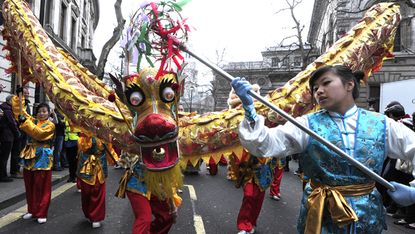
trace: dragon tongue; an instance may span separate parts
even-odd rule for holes
[[[178,161],[178,153],[177,142],[171,142],[173,143],[168,143],[160,145],[153,147],[141,147],[142,160],[145,167],[149,170],[156,171],[165,170],[170,168],[176,165]]]

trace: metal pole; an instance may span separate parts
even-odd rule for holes
[[[193,99],[192,101],[193,95],[193,88],[191,88],[190,93],[191,91],[190,96],[190,107],[189,112],[192,112],[192,103]]]
[[[342,157],[346,159],[350,163],[356,167],[361,171],[377,182],[381,184],[391,191],[395,191],[395,187],[386,180],[374,172],[352,157],[347,154],[339,148],[330,142],[323,138],[313,131],[298,122],[291,116],[258,94],[250,90],[248,93],[249,94],[256,99],[261,102],[266,106],[280,115],[288,121],[289,121],[302,130],[318,141],[332,150]],[[227,79],[230,82],[235,78],[214,64],[199,56],[193,52],[188,50],[184,45],[180,45],[180,49],[184,51]]]

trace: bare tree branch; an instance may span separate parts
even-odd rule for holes
[[[292,36],[288,36],[282,39],[278,45],[281,46],[283,46],[283,42],[288,39],[295,37],[297,37],[297,35],[290,35]]]
[[[286,8],[281,9],[274,13],[275,14],[280,14],[278,13],[282,12],[286,10],[288,10],[291,8],[288,7]]]
[[[125,19],[123,18],[121,8],[122,0],[116,0],[114,7],[116,15],[117,21],[117,25],[114,29],[112,37],[106,42],[101,52],[97,68],[97,76],[101,79],[103,77],[108,56],[111,50],[120,38],[122,34],[125,23]]]

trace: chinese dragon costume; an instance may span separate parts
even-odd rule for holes
[[[2,33],[7,45],[3,48],[9,51],[7,57],[12,65],[7,72],[21,72],[24,82],[32,82],[38,83],[58,109],[74,124],[87,131],[104,142],[110,142],[125,152],[126,171],[117,194],[122,197],[127,191],[149,199],[168,200],[172,212],[180,202],[174,190],[182,185],[182,178],[178,163],[180,158],[195,165],[201,159],[208,160],[212,157],[217,162],[223,154],[233,154],[240,158],[243,154],[243,149],[239,142],[237,127],[244,117],[242,108],[231,109],[199,115],[179,117],[177,108],[184,81],[173,67],[181,71],[183,59],[179,45],[187,40],[187,32],[190,28],[181,17],[174,19],[168,13],[181,10],[181,5],[172,1],[146,4],[134,16],[127,31],[125,51],[136,51],[127,56],[137,63],[138,74],[128,74],[117,84],[117,90],[113,90],[71,56],[55,46],[24,0],[5,0],[3,4],[4,29]],[[371,73],[380,69],[384,59],[392,57],[394,35],[400,20],[399,5],[391,3],[382,3],[373,6],[365,15],[363,19],[323,54],[283,86],[268,94],[266,98],[283,110],[295,117],[318,110],[318,106],[313,104],[308,85],[310,74],[324,64],[345,64],[355,70],[364,70],[367,79]],[[255,105],[258,113],[267,117],[269,122],[277,124],[283,121],[279,116],[257,101]],[[160,64],[159,69],[141,67],[143,58],[152,67],[156,62]],[[19,107],[14,107],[15,116],[19,114]],[[17,71],[18,65],[21,65],[21,71]]]

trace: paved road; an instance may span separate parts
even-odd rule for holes
[[[133,216],[128,199],[121,199],[113,197],[122,171],[110,169],[110,173],[107,182],[107,210],[106,219],[100,229],[92,229],[84,217],[80,205],[80,195],[72,184],[62,183],[54,187],[54,193],[56,197],[52,200],[49,212],[48,223],[41,225],[33,221],[23,220],[18,217],[25,212],[24,202],[19,203],[7,209],[0,211],[0,233],[112,233],[131,233],[133,221]],[[236,226],[236,217],[238,213],[242,196],[242,190],[234,188],[233,184],[225,179],[225,167],[220,167],[218,175],[213,177],[205,174],[204,170],[198,175],[186,175],[185,182],[186,186],[183,190],[183,204],[180,208],[178,221],[173,227],[170,233],[175,234],[183,233],[190,234],[197,233],[220,234],[237,233]],[[257,233],[296,233],[295,228],[301,193],[301,185],[296,176],[289,172],[284,175],[282,185],[282,201],[275,201],[266,197],[261,214],[258,221]],[[391,224],[392,220],[388,218],[389,229],[386,233],[413,233],[404,228]]]

